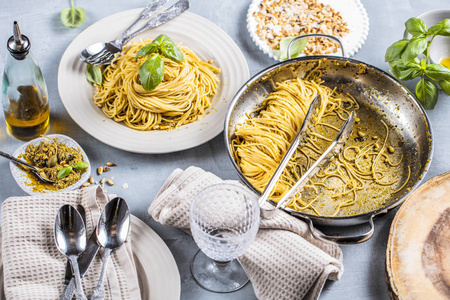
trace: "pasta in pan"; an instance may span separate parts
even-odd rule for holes
[[[349,95],[342,94],[323,85],[319,79],[303,80],[297,78],[279,83],[275,90],[265,99],[261,106],[247,121],[236,128],[235,137],[232,143],[232,153],[242,173],[255,188],[262,192],[297,133],[305,117],[310,104],[317,94],[322,96],[322,105],[318,122],[313,131],[309,132],[305,145],[297,149],[277,183],[270,198],[276,202],[280,200],[330,144],[351,112],[360,109],[357,101]],[[288,205],[289,208],[321,216],[331,216],[353,214],[349,211],[342,211],[346,207],[357,205],[358,211],[364,207],[370,210],[378,200],[367,199],[380,193],[395,193],[402,189],[409,180],[410,168],[403,163],[403,156],[394,153],[395,149],[389,145],[389,127],[381,120],[377,120],[381,123],[377,131],[380,135],[374,134],[370,137],[371,128],[366,128],[364,132],[355,130],[342,152],[334,161],[320,170],[294,198]],[[406,180],[400,180],[400,173],[405,174]],[[355,118],[358,124],[361,119]],[[384,137],[380,136],[384,132]]]
[[[185,58],[183,62],[176,62],[163,56],[164,64],[164,80],[152,91],[146,92],[140,83],[139,70],[146,58],[142,57],[136,58],[136,54],[142,46],[151,42],[147,40],[136,44],[132,44],[103,71],[103,83],[93,97],[95,103],[100,107],[106,116],[118,122],[123,122],[132,129],[141,130],[171,130],[200,119],[211,104],[213,97],[217,92],[219,81],[217,74],[220,70],[211,64],[198,58],[194,52],[186,47],[179,47],[183,53]]]

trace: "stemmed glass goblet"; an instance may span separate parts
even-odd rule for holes
[[[249,190],[235,184],[224,183],[210,186],[199,192],[192,201],[190,212],[190,223],[191,231],[195,241],[201,250],[197,252],[191,263],[191,272],[198,284],[210,291],[223,293],[237,290],[244,286],[249,280],[242,267],[236,258],[244,253],[253,241],[258,231],[260,218],[260,211],[256,195]]]

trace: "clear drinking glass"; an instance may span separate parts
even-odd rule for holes
[[[191,272],[198,284],[210,291],[222,293],[236,291],[245,285],[249,280],[242,267],[236,259],[238,256],[242,255],[254,240],[258,231],[260,218],[260,211],[256,195],[250,191],[237,185],[224,183],[210,186],[199,192],[192,202],[190,212],[190,226],[193,237],[200,249],[191,262]]]

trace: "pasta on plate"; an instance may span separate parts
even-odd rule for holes
[[[103,82],[101,86],[97,85],[98,90],[93,97],[94,101],[102,110],[106,116],[117,122],[123,122],[129,127],[136,130],[171,130],[198,120],[205,114],[206,110],[211,104],[214,96],[217,92],[219,81],[217,74],[220,73],[220,69],[201,59],[189,48],[180,46],[185,58],[183,62],[177,62],[163,56],[164,64],[164,79],[154,90],[147,92],[140,83],[139,68],[145,62],[145,57],[136,58],[136,54],[141,47],[151,42],[151,40],[146,40],[139,43],[132,43],[123,51],[122,55],[115,59],[103,72]]]

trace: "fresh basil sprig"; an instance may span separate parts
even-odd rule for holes
[[[86,77],[88,81],[89,82],[100,85],[101,87],[102,83],[102,71],[100,67],[93,65],[88,64],[86,70]]]
[[[173,42],[171,38],[164,34],[162,34],[157,37],[149,44],[139,49],[136,55],[136,60],[142,56],[151,55],[139,69],[141,84],[145,90],[149,92],[155,89],[162,81],[164,77],[164,62],[160,55],[162,55],[176,62],[182,62],[184,59],[184,55],[180,48]]]
[[[77,162],[73,164],[73,165],[65,167],[60,170],[57,175],[57,179],[60,179],[66,177],[71,173],[73,169],[79,170],[83,170],[88,168],[89,167],[89,163],[83,162]]]
[[[85,18],[85,11],[83,8],[79,8],[74,6],[74,0],[71,0],[71,6],[72,7],[63,9],[61,13],[61,20],[64,25],[68,27],[75,27],[79,26],[84,22]]]
[[[429,47],[436,36],[450,36],[450,19],[446,19],[427,29],[425,22],[418,18],[411,18],[405,22],[406,30],[412,35],[412,39],[403,39],[394,43],[386,50],[385,57],[385,61],[388,62],[391,68],[389,72],[400,80],[410,80],[417,77],[421,77],[415,88],[415,93],[417,98],[425,109],[433,109],[437,103],[438,95],[437,82],[446,94],[450,95],[450,69],[435,63],[429,63]],[[421,54],[425,55],[422,59],[418,59]]]
[[[294,43],[291,48],[291,56],[289,59],[297,57],[303,50],[306,46],[307,44],[307,38],[305,38],[299,40],[295,42]],[[284,37],[280,42],[280,59],[282,60],[286,60],[288,59],[287,55],[287,50],[291,41],[297,37]]]

